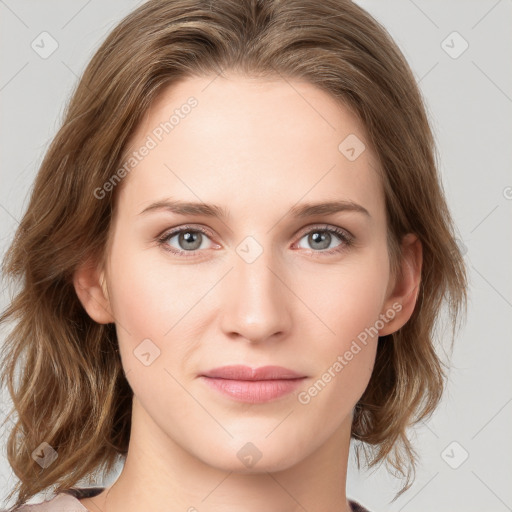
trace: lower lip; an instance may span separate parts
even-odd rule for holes
[[[238,401],[249,403],[261,403],[273,400],[288,394],[295,390],[305,378],[276,380],[267,380],[251,381],[235,380],[216,378],[201,376],[201,379],[205,381],[208,385],[220,392]]]

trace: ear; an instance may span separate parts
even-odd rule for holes
[[[412,315],[417,300],[421,278],[422,258],[423,258],[421,242],[416,235],[409,233],[403,237],[401,247],[401,257],[400,268],[396,275],[389,283],[386,300],[381,314],[386,315],[389,320],[379,332],[379,336],[384,336],[393,333],[402,327],[409,319]],[[393,311],[393,318],[389,313]]]
[[[114,323],[114,318],[111,309],[105,278],[105,272],[90,259],[76,269],[73,278],[73,284],[78,297],[84,308],[93,320],[101,324]]]

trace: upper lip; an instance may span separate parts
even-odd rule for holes
[[[212,378],[220,378],[234,380],[240,380],[253,381],[260,380],[293,379],[306,377],[290,369],[278,366],[264,366],[257,368],[253,368],[243,365],[232,365],[215,368],[201,375]]]

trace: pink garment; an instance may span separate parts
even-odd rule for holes
[[[37,504],[26,504],[20,507],[17,512],[88,512],[88,509],[83,506],[77,498],[71,495],[63,493],[59,493],[55,497]]]

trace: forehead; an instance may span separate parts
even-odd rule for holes
[[[361,203],[376,217],[383,208],[383,194],[377,170],[378,162],[369,146],[364,126],[355,114],[327,93],[309,83],[284,80],[265,80],[236,75],[225,77],[189,77],[165,89],[146,113],[130,141],[125,161],[135,152],[139,154],[124,181],[118,205],[126,214],[135,215],[151,202],[168,197],[227,205],[230,209],[247,214],[269,212],[280,204],[289,207],[302,199],[309,201],[343,199]]]

